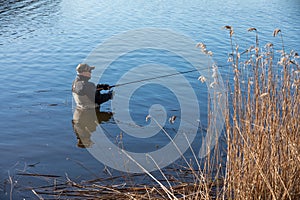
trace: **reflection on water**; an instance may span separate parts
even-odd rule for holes
[[[101,123],[108,122],[112,117],[112,112],[100,112],[98,108],[94,109],[84,109],[76,108],[74,112],[73,117],[72,123],[73,125],[73,129],[77,137],[77,146],[81,148],[87,148],[92,147],[93,143],[91,139],[91,135],[96,131],[97,126],[101,124]]]

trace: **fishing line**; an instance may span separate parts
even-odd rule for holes
[[[182,74],[190,73],[193,72],[198,71],[211,70],[209,69],[203,69],[201,70],[195,69],[186,71],[178,72],[171,74],[163,75],[155,77],[148,78],[139,80],[132,81],[124,83],[113,85],[108,87],[110,88],[122,86],[130,84],[142,82],[151,80],[163,78],[167,77],[174,76]],[[218,66],[218,68],[222,68],[226,66]]]
[[[177,75],[189,73],[197,71],[200,71],[196,69],[194,69],[192,70],[186,71],[174,73],[172,74],[163,75],[155,77],[148,78],[140,80],[133,81],[119,84],[113,85],[108,87],[110,88],[122,86],[130,84],[142,82],[156,79],[168,77]]]

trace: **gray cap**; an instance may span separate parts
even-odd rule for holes
[[[85,72],[89,72],[94,69],[95,69],[95,66],[90,66],[87,64],[82,63],[80,64],[76,67],[76,71],[79,73]]]

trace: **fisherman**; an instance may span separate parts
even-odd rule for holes
[[[96,68],[94,66],[90,66],[87,64],[83,64],[83,63],[78,65],[76,69],[77,73],[77,76],[72,85],[72,93],[78,108],[84,109],[95,108],[100,108],[100,104],[106,102],[111,99],[112,99],[113,94],[111,90],[106,93],[100,93],[100,91],[105,90],[109,90],[110,86],[107,84],[97,84],[97,86],[96,87],[94,83],[88,81],[91,77],[91,71]]]
[[[87,64],[79,64],[76,69],[77,72],[77,76],[72,85],[72,93],[76,103],[76,108],[73,114],[73,118],[72,123],[74,132],[77,138],[77,146],[83,148],[87,148],[91,147],[93,143],[91,139],[92,133],[96,131],[97,126],[102,123],[109,121],[113,114],[114,113],[108,112],[100,112],[100,105],[105,102],[112,99],[113,94],[111,90],[106,93],[101,93],[102,90],[110,90],[111,87],[107,84],[97,84],[97,86],[93,83],[89,81],[91,77],[91,71],[96,68]]]

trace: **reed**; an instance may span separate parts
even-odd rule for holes
[[[279,62],[276,62],[276,52],[272,44],[268,43],[262,51],[258,44],[257,38],[254,51],[248,51],[247,60],[241,60],[237,46],[234,53],[235,58],[231,59],[234,73],[234,87],[231,97],[233,112],[227,112],[226,117],[227,153],[227,160],[226,175],[223,195],[225,199],[299,199],[300,195],[300,129],[299,122],[300,118],[299,71],[299,65],[297,62],[297,55],[293,50],[289,53],[285,52],[282,35],[281,34],[282,47],[279,57]],[[280,31],[276,29],[273,34],[275,38]],[[252,28],[248,31],[256,31],[257,30]],[[245,71],[250,75],[244,76]]]

